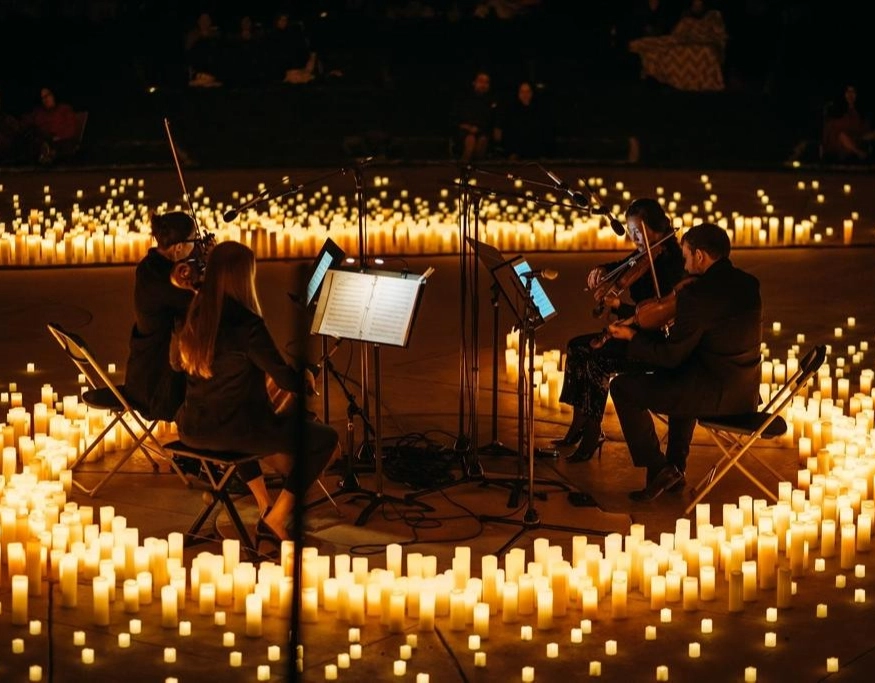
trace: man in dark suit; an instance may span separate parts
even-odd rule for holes
[[[756,410],[758,400],[762,307],[758,279],[736,268],[729,259],[730,243],[727,233],[717,225],[705,223],[692,227],[681,241],[685,270],[696,279],[676,292],[676,315],[667,337],[660,331],[641,330],[616,324],[608,328],[613,336],[629,340],[628,356],[649,365],[652,371],[618,376],[611,385],[611,392],[623,433],[635,466],[647,468],[647,487],[629,495],[635,501],[650,501],[666,490],[682,488],[687,455],[697,416],[741,413]],[[667,452],[663,456],[650,411],[670,416]]]

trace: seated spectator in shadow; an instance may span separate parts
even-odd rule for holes
[[[318,67],[317,53],[312,49],[311,42],[305,28],[303,21],[292,21],[288,13],[282,12],[276,16],[273,28],[267,37],[267,48],[268,70],[272,80],[293,84],[308,83],[316,78]]]
[[[722,15],[719,10],[710,8],[706,0],[691,0],[689,6],[683,13],[669,35],[637,38],[629,42],[629,50],[641,57],[642,78],[650,78],[679,90],[694,91],[719,91],[725,88],[722,70],[725,59],[727,35]]]
[[[0,163],[15,163],[21,160],[21,126],[17,118],[5,111],[2,106],[2,97],[0,97]]]
[[[256,24],[250,16],[243,16],[240,21],[238,32],[229,37],[225,57],[227,80],[233,85],[253,85],[262,83],[264,79],[265,39],[264,34],[260,26]]]
[[[483,159],[487,156],[490,144],[496,141],[501,134],[496,127],[496,118],[497,104],[490,90],[491,85],[490,76],[486,71],[481,70],[476,73],[471,89],[457,104],[455,113],[457,152],[461,161],[466,163],[471,161]]]
[[[54,92],[49,87],[43,87],[40,92],[41,104],[24,117],[23,124],[24,135],[28,138],[25,143],[30,150],[30,156],[43,165],[49,165],[58,160],[69,159],[75,153],[79,143],[79,124],[74,110],[69,104],[57,102]]]
[[[519,84],[516,97],[501,113],[499,135],[504,153],[512,160],[541,158],[549,155],[552,144],[552,132],[551,125],[542,105],[529,82],[524,81]]]
[[[221,57],[221,46],[219,29],[213,22],[211,15],[203,11],[198,17],[194,27],[185,35],[185,47],[186,59],[189,75],[189,86],[196,87],[214,87],[222,85],[219,76],[219,72]]]
[[[626,41],[638,38],[662,36],[670,33],[674,24],[674,18],[665,0],[636,0],[626,22]]]
[[[858,95],[855,85],[846,85],[842,97],[828,107],[825,113],[822,133],[821,150],[822,161],[829,163],[856,163],[870,161],[872,157],[872,143],[875,137],[868,114],[859,108],[857,103]]]

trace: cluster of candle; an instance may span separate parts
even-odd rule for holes
[[[565,356],[559,349],[552,349],[539,353],[536,344],[534,358],[533,386],[535,404],[547,409],[570,411],[570,407],[559,402],[559,398],[564,380],[564,366]],[[505,363],[505,379],[508,383],[516,385],[519,379],[520,355],[519,346],[520,331],[514,327],[506,336]],[[529,366],[528,349],[523,357],[524,371],[528,374]]]
[[[28,266],[128,263],[139,261],[152,244],[143,178],[112,179],[87,199],[103,202],[86,208],[84,192],[80,189],[68,215],[54,206],[50,186],[45,185],[43,207],[23,209],[19,195],[12,195],[13,219],[0,225],[0,265]],[[271,203],[265,210],[247,209],[233,224],[222,221],[225,210],[255,197],[234,192],[229,203],[213,202],[199,186],[190,198],[200,226],[221,241],[236,240],[251,246],[259,258],[313,257],[329,236],[350,254],[358,249],[358,203],[342,195],[335,197],[327,185],[306,194],[302,191]],[[545,196],[556,205],[548,208],[524,194],[518,197],[495,199],[486,197],[480,206],[483,238],[500,249],[513,251],[556,250],[630,249],[631,242],[616,235],[604,219],[574,205],[567,197]],[[366,202],[368,251],[380,255],[457,253],[459,249],[458,210],[448,189],[441,189],[438,202],[411,196],[405,188],[391,194],[389,177],[376,177]],[[843,221],[840,237],[831,225],[819,230],[817,214],[802,219],[789,215],[779,216],[764,189],[756,190],[763,210],[761,216],[719,211],[708,175],[700,176],[707,198],[699,204],[685,202],[681,194],[657,187],[654,193],[681,231],[704,219],[725,227],[735,245],[748,247],[851,243],[858,214],[852,211]],[[617,196],[612,212],[620,216],[632,196],[621,181],[612,187]],[[586,184],[606,203],[610,193],[602,178],[589,178]],[[165,204],[155,207],[158,212],[182,207]],[[824,194],[817,194],[817,203],[824,203]],[[517,192],[523,189],[522,181],[516,180]]]
[[[8,481],[14,470],[16,461],[20,459],[24,470],[38,473],[45,469],[51,472],[52,477],[63,482],[68,492],[73,475],[68,468],[82,455],[86,454],[89,462],[101,459],[106,452],[130,448],[133,443],[131,434],[120,421],[107,431],[115,416],[109,411],[90,407],[75,394],[59,397],[50,384],[41,386],[41,400],[33,405],[30,411],[23,404],[23,396],[15,383],[11,383],[8,391],[0,392],[0,416],[5,415],[5,421],[0,424],[0,447],[2,451],[2,473]],[[174,424],[160,422],[153,432],[157,437],[169,437],[174,431]],[[141,426],[127,415],[124,420],[134,434],[141,433]],[[80,391],[84,392],[88,387],[84,376],[79,376]],[[115,372],[114,364],[110,364],[106,370],[111,374]],[[34,364],[28,363],[28,372],[33,372]]]

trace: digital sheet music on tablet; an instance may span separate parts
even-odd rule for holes
[[[405,274],[382,271],[361,272],[340,270],[327,270],[313,320],[311,332],[322,335],[396,346],[407,346],[425,278],[416,274]]]

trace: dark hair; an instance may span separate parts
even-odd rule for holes
[[[626,211],[626,218],[633,217],[641,217],[646,226],[656,233],[663,234],[670,232],[672,228],[670,220],[663,210],[660,204],[655,199],[649,198],[638,198],[631,202]]]
[[[731,246],[728,234],[723,228],[711,223],[702,223],[691,228],[682,236],[681,244],[687,244],[691,251],[699,250],[704,252],[714,259],[726,258],[730,255]]]
[[[151,217],[151,231],[160,248],[166,249],[176,244],[186,241],[190,236],[195,227],[194,219],[188,214],[181,211],[175,211],[156,215],[154,212]]]

